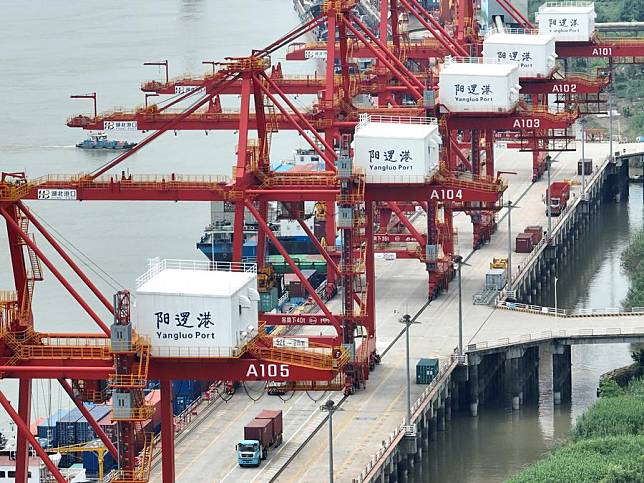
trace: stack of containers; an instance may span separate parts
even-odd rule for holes
[[[518,65],[514,62],[496,58],[454,58],[447,56],[439,76],[439,101],[449,112],[465,112],[502,113],[513,112],[518,103],[520,90]]]
[[[594,33],[596,15],[593,2],[587,1],[552,1],[541,5],[536,15],[540,33],[554,35],[556,41],[575,42],[588,42],[592,37]]]
[[[538,78],[549,77],[553,72],[556,65],[555,38],[552,34],[535,34],[518,31],[510,30],[509,33],[493,31],[483,42],[483,57],[495,58],[501,60],[506,60],[516,63],[519,69],[519,77],[526,78]]]
[[[96,438],[96,434],[90,424],[84,416],[81,416],[75,423],[75,434],[76,444],[87,442]],[[99,422],[111,412],[111,406],[103,405],[97,405],[90,410],[90,413],[94,420]]]
[[[43,440],[47,440],[49,442],[49,446],[54,447],[58,446],[56,426],[59,419],[67,414],[67,410],[59,410],[59,411],[40,422],[37,426],[37,437]]]

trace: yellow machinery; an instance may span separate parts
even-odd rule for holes
[[[508,262],[507,258],[493,258],[493,261],[489,264],[490,269],[507,269],[508,266]]]
[[[48,448],[46,452],[52,453],[69,454],[76,453],[93,452],[97,454],[98,464],[98,481],[103,483],[104,471],[104,458],[105,454],[108,450],[99,439],[89,442],[73,445],[55,448]]]

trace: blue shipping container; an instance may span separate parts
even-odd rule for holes
[[[83,452],[83,466],[86,470],[87,474],[94,476],[98,475],[98,455],[94,452]],[[110,470],[116,466],[114,459],[108,451],[104,455],[104,474],[107,475]]]
[[[56,441],[56,425],[59,419],[68,413],[66,410],[60,410],[47,418],[42,424],[37,426],[37,436],[42,439],[49,440],[51,446],[57,446]]]
[[[93,429],[85,417],[81,417],[75,424],[75,439],[77,444],[89,441],[95,439],[96,435]],[[104,418],[111,410],[111,406],[101,405],[97,405],[89,411],[91,415],[97,422]]]

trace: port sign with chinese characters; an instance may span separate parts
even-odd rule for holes
[[[77,200],[77,191],[74,189],[38,189],[37,199],[42,200]]]

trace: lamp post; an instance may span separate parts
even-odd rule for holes
[[[329,400],[321,406],[320,405],[320,410],[324,411],[329,413],[329,479],[330,483],[333,483],[334,479],[333,470],[333,422],[333,413],[337,411],[342,411],[342,410],[333,400]]]
[[[551,184],[551,165],[552,159],[550,155],[546,155],[547,171],[547,210],[548,232],[548,237],[550,237],[552,228],[551,200],[551,192],[550,188]]]
[[[585,200],[586,191],[585,168],[585,124],[586,120],[582,117],[579,121],[581,129],[581,158],[582,170],[581,168],[582,176],[582,200]]]
[[[512,242],[511,219],[511,212],[513,208],[512,201],[508,200],[507,204],[508,210],[508,279],[507,283],[508,291],[512,291]]]
[[[557,285],[558,279],[555,275],[554,280],[554,299],[555,317],[558,317],[558,312],[557,293]]]
[[[462,265],[470,265],[465,263],[462,256],[458,255],[453,256],[453,261],[457,266],[458,290],[459,309],[458,312],[458,350],[459,362],[463,355],[463,338],[462,319],[463,321],[462,312],[462,280],[461,271]]]
[[[398,322],[405,324],[406,342],[406,368],[407,390],[407,425],[411,425],[411,394],[410,371],[410,361],[409,338],[409,329],[412,324],[419,324],[408,314],[404,314]]]

